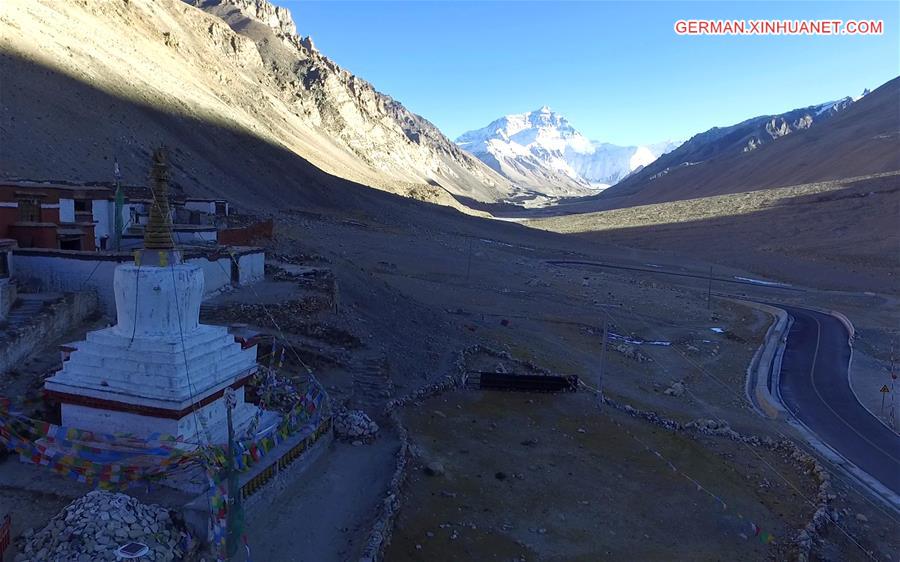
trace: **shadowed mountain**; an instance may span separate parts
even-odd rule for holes
[[[361,228],[392,228],[397,225],[437,232],[447,232],[489,239],[508,236],[524,244],[544,244],[554,240],[560,247],[567,247],[565,235],[552,235],[512,223],[489,220],[467,215],[449,207],[388,193],[325,172],[288,149],[269,140],[213,120],[203,120],[165,112],[153,106],[117,96],[47,67],[5,53],[0,56],[0,76],[17,76],[16,84],[0,81],[0,98],[3,110],[0,114],[0,173],[9,177],[26,174],[32,179],[112,181],[113,155],[97,151],[95,143],[127,136],[133,140],[123,145],[118,153],[119,160],[130,162],[129,173],[138,182],[146,182],[154,146],[168,144],[173,186],[192,196],[229,198],[239,210],[278,215],[303,217],[312,214],[340,220],[350,218]],[[97,110],[130,117],[126,124],[94,119]],[[92,100],[94,109],[69,104],[71,100]],[[19,135],[28,135],[31,141],[26,147],[18,142]],[[29,97],[41,103],[21,104],[20,97]],[[128,122],[141,122],[141,127],[128,126]]]
[[[768,187],[784,186],[900,170],[900,78],[890,81],[822,122],[797,128],[795,124],[804,122],[804,116],[822,109],[817,106],[775,118],[759,118],[725,129],[716,129],[696,136],[676,150],[662,157],[633,176],[612,187],[582,208],[586,211],[593,203],[594,209],[613,208],[733,193]],[[763,143],[752,141],[760,135],[760,129],[785,132]]]
[[[266,172],[259,163],[272,158],[237,145],[226,153],[214,139],[201,138],[178,123],[196,121],[210,122],[262,138],[293,153],[325,172],[392,193],[461,208],[454,194],[490,203],[507,197],[512,188],[507,181],[447,139],[434,126],[319,53],[310,40],[297,37],[288,13],[260,0],[201,2],[210,13],[178,0],[71,3],[12,0],[0,23],[0,52],[92,85],[94,89],[177,118],[163,131],[142,112],[126,113],[120,104],[105,105],[84,91],[58,89],[41,75],[19,76],[17,62],[5,62],[2,87],[7,145],[4,150],[14,165],[3,168],[3,175],[92,181],[110,178],[111,165],[103,159],[118,156],[126,182],[143,183],[144,156],[135,150],[147,148],[147,138],[165,138],[173,148],[185,151],[199,172],[221,178],[221,171],[204,163],[227,160],[226,167]],[[183,179],[208,186],[221,183]]]
[[[529,225],[585,238],[601,246],[618,244],[662,251],[744,269],[768,278],[808,287],[860,291],[885,291],[900,295],[900,254],[900,232],[896,226],[900,211],[900,172],[849,180],[761,190],[696,199],[691,199],[535,220]]]
[[[3,106],[0,116],[0,172],[6,176],[45,180],[112,181],[113,155],[128,164],[121,166],[136,183],[145,184],[153,147],[164,144],[170,148],[172,183],[192,195],[228,198],[241,207],[269,211],[300,205],[312,209],[346,208],[350,212],[389,199],[390,195],[324,172],[291,151],[246,132],[217,123],[164,112],[154,107],[112,95],[54,70],[4,53],[0,58],[0,75],[16,77],[15,84],[4,80],[0,90]],[[123,116],[122,120],[96,118],[98,113]],[[90,99],[92,106],[72,102]]]

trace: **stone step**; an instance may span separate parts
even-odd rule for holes
[[[170,353],[181,352],[182,346],[182,339],[178,334],[162,338],[155,338],[136,337],[132,340],[127,334],[121,335],[110,329],[105,329],[88,333],[86,340],[93,344],[115,347],[120,349],[125,348],[135,351],[148,352],[158,352],[162,351]],[[228,333],[226,328],[218,326],[204,326],[199,330],[185,334],[184,341],[188,349],[201,345],[219,346],[223,347],[227,344],[236,344],[232,335]]]
[[[123,338],[106,340],[90,338],[86,341],[76,343],[76,354],[91,354],[110,357],[116,357],[120,356],[144,358],[147,362],[165,364],[184,362],[190,363],[213,351],[222,351],[232,355],[243,352],[254,353],[253,348],[244,349],[230,337],[220,337],[185,341],[186,347],[182,347],[180,342],[174,345],[153,345],[147,341],[140,342],[136,337],[133,343]]]
[[[353,373],[352,386],[352,397],[356,403],[366,406],[380,406],[391,393],[394,387],[389,374],[389,365],[384,358],[365,359],[360,369]]]
[[[174,377],[145,377],[132,372],[107,373],[109,381],[99,380],[96,371],[83,371],[76,369],[65,373],[58,373],[46,381],[46,387],[50,390],[58,390],[64,392],[72,392],[77,389],[89,390],[106,394],[112,397],[135,396],[164,401],[175,402],[189,401],[190,397],[203,396],[224,384],[229,384],[243,372],[239,369],[231,371],[221,370],[214,375],[212,372],[192,373],[190,379],[186,376]]]
[[[113,355],[103,349],[88,347],[84,346],[74,353],[68,361],[64,362],[64,370],[69,365],[78,365],[101,371],[108,369],[127,370],[145,374],[172,372],[192,372],[208,369],[218,365],[242,364],[251,365],[256,363],[256,355],[236,347],[215,349],[207,347],[200,348],[194,353],[189,354],[186,361],[182,353],[169,354],[127,353],[120,349]]]

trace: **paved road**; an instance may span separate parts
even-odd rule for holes
[[[717,283],[725,283],[772,289],[795,292],[806,292],[803,289],[787,285],[759,280],[755,281],[748,278],[742,278],[713,276],[706,273],[686,270],[680,271],[674,271],[667,266],[660,266],[649,264],[644,266],[632,265],[625,265],[621,263],[611,263],[595,261],[571,260],[546,260],[548,264],[556,266],[586,266],[642,272],[653,274],[674,276],[697,279],[704,281],[713,281]]]
[[[789,411],[828,445],[896,494],[900,495],[900,438],[867,411],[857,400],[850,387],[848,373],[850,350],[846,328],[839,320],[830,315],[809,310],[777,304],[793,317],[794,322],[789,332],[781,371],[780,390],[783,402]]]

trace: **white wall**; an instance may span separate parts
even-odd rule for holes
[[[131,209],[133,205],[125,201],[122,208],[122,220],[123,228],[126,230],[132,225],[131,220]]]
[[[64,292],[92,290],[97,293],[101,311],[114,318],[116,312],[113,281],[115,268],[121,263],[133,263],[133,256],[129,254],[103,254],[106,259],[83,259],[72,257],[77,252],[52,251],[52,253],[32,250],[16,250],[9,260],[11,277],[24,282],[34,281],[40,290]],[[184,262],[199,265],[204,273],[204,298],[218,292],[231,284],[231,256],[224,254],[216,260],[200,257],[189,258]],[[264,250],[254,253],[238,256],[239,274],[239,284],[244,285],[258,282],[264,278]]]
[[[56,291],[61,292],[95,290],[97,294],[101,310],[112,316],[115,311],[115,303],[113,287],[113,276],[115,268],[121,263],[134,261],[131,256],[117,256],[117,260],[79,259],[68,257],[63,253],[49,254],[28,254],[15,251],[11,261],[15,263],[14,278],[23,282],[34,282],[43,291]]]
[[[103,433],[133,433],[143,438],[154,433],[184,437],[186,443],[195,443],[204,442],[210,437],[215,443],[227,439],[227,431],[224,426],[226,417],[225,400],[221,397],[179,419],[160,418],[134,413],[100,409],[78,404],[63,403],[61,407],[62,426],[78,428]],[[236,431],[244,429],[247,422],[247,406],[245,402],[245,390],[242,386],[235,391],[238,409],[245,414],[243,420],[236,420]],[[205,420],[208,433],[202,428]]]
[[[239,285],[242,286],[258,282],[264,279],[265,254],[263,250],[258,252],[242,255],[237,259],[239,266]]]
[[[193,229],[187,230],[181,230],[176,227],[173,232],[175,242],[183,244],[217,242],[217,230],[213,228],[206,230]]]
[[[134,433],[136,428],[140,428],[148,435],[158,432],[167,435],[177,435],[179,420],[174,419],[158,418],[132,413],[98,409],[80,405],[63,403],[61,409],[62,425],[66,427],[73,427],[105,433]]]
[[[104,236],[108,236],[108,244],[107,248],[112,248],[114,225],[110,223],[114,216],[114,202],[103,199],[96,199],[92,201],[92,214],[95,225],[95,232],[96,244],[99,249],[100,241]]]
[[[231,285],[231,273],[230,258],[225,256],[215,260],[210,260],[205,257],[198,257],[186,259],[186,263],[194,264],[200,266],[203,271],[205,280],[204,287],[204,296],[208,296],[219,291],[224,287]]]
[[[185,208],[194,211],[198,211],[209,214],[215,214],[215,201],[197,201],[187,200],[185,203]]]

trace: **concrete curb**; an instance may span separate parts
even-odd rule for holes
[[[837,470],[841,471],[869,491],[874,498],[896,512],[900,514],[900,496],[894,493],[842,455],[832,447],[819,438],[817,434],[804,424],[795,415],[787,415],[787,411],[781,400],[778,381],[780,374],[780,357],[783,353],[785,345],[783,342],[780,346],[780,354],[776,356],[772,366],[772,375],[774,396],[770,395],[789,422],[821,456],[828,460]],[[852,343],[855,336],[855,329],[848,317],[841,313],[833,310],[805,306],[802,308],[832,316],[837,319],[844,325],[848,335],[848,344],[850,348],[850,357],[848,363],[848,383],[855,398],[873,417],[887,427],[889,427],[863,404],[853,386],[851,372],[853,356],[853,347]],[[769,306],[756,303],[747,303],[753,306],[777,310],[785,314],[784,310]]]
[[[754,302],[735,299],[725,299],[735,303],[760,310],[772,316],[774,320],[767,331],[763,343],[754,355],[747,369],[747,375],[745,385],[745,394],[757,413],[772,420],[784,419],[786,412],[778,395],[778,378],[786,341],[786,336],[791,324],[790,318],[786,311],[778,308]],[[770,389],[770,380],[772,384]]]

